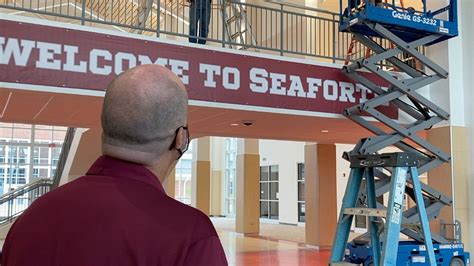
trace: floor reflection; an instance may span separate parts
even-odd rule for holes
[[[295,265],[328,265],[329,251],[320,251],[316,249],[307,247],[301,239],[304,239],[304,228],[302,227],[261,223],[261,230],[265,234],[257,236],[246,236],[233,232],[233,220],[225,218],[214,218],[213,221],[218,232],[227,256],[229,265],[286,265],[290,266]],[[283,240],[278,238],[285,238]]]

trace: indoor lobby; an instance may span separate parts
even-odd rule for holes
[[[474,74],[474,0],[414,0],[364,1],[356,7],[349,7],[353,1],[313,0],[280,1],[276,0],[209,1],[209,15],[204,36],[194,34],[193,0],[0,0],[0,244],[4,241],[13,224],[36,199],[83,176],[102,153],[101,112],[108,84],[124,71],[143,65],[155,64],[168,68],[184,85],[189,97],[186,127],[190,135],[189,147],[162,183],[166,196],[198,210],[211,220],[217,232],[228,262],[231,266],[262,265],[328,265],[334,245],[344,252],[348,241],[336,241],[338,221],[350,240],[371,232],[386,237],[373,224],[389,222],[387,209],[398,208],[394,212],[404,215],[390,221],[399,225],[397,240],[415,239],[417,244],[427,239],[424,233],[429,231],[436,245],[460,245],[466,251],[474,251],[474,115],[473,94]],[[437,32],[408,44],[406,39],[385,35],[373,36],[380,23],[371,28],[366,38],[342,28],[362,24],[358,19],[349,20],[351,13],[369,12],[371,7],[385,13],[385,18],[407,25],[424,16],[431,17],[419,25]],[[396,204],[392,203],[391,178],[397,172],[385,166],[386,161],[353,162],[359,157],[410,151],[420,156],[405,165],[420,166],[416,181],[406,178]],[[377,169],[373,187],[363,175],[357,188],[351,187],[354,169]],[[343,200],[347,188],[354,202],[350,208]],[[448,27],[456,19],[456,32]],[[367,213],[369,206],[380,211]],[[435,36],[440,43],[429,43]],[[422,259],[410,255],[410,260]]]

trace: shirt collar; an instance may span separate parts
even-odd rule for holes
[[[148,169],[145,166],[107,156],[100,156],[95,162],[88,171],[86,175],[107,176],[132,179],[146,183],[155,187],[162,192],[165,193],[164,189],[162,185],[156,176]]]

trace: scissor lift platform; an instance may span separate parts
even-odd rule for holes
[[[435,34],[441,35],[442,37],[426,45],[431,45],[458,36],[458,24],[456,14],[456,1],[452,1],[451,5],[436,11],[418,11],[410,10],[384,3],[383,7],[370,4],[365,4],[359,7],[348,7],[347,12],[341,12],[342,16],[340,22],[340,31],[347,32],[356,32],[369,37],[382,37],[368,26],[365,22],[378,23],[382,25],[405,42],[409,42],[423,38]],[[446,17],[446,12],[448,19],[443,19],[437,18],[442,15]]]

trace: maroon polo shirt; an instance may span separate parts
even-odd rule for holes
[[[143,166],[103,156],[95,162],[86,175],[46,194],[34,202],[17,220],[9,232],[3,248],[2,266],[24,265],[33,266],[49,265],[73,266],[164,265],[227,265],[225,255],[215,229],[207,216],[198,210],[183,204],[167,196],[157,177]]]

